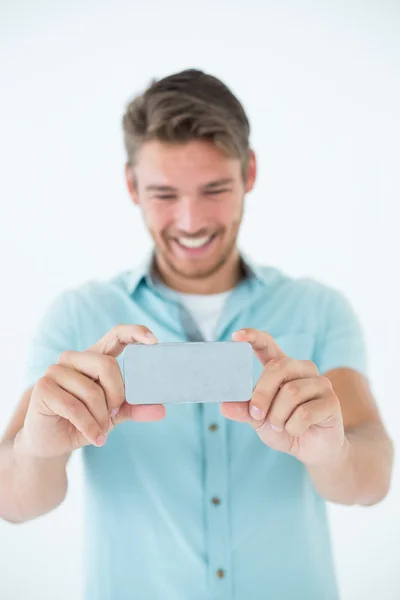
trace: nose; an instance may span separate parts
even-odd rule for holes
[[[187,197],[182,197],[178,203],[175,218],[175,227],[182,232],[193,234],[198,233],[206,228],[206,217],[204,207],[198,198],[186,196]]]

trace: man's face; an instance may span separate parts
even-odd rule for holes
[[[239,159],[228,158],[209,141],[195,140],[184,144],[170,144],[154,141],[145,143],[138,154],[134,169],[127,168],[128,187],[135,203],[140,205],[146,225],[153,239],[158,257],[174,272],[185,278],[203,279],[218,271],[229,259],[236,248],[236,241],[243,212],[244,196],[253,187],[255,175],[255,157],[251,154],[248,181],[244,183]],[[132,173],[136,185],[132,185]]]

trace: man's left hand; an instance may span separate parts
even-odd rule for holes
[[[290,454],[308,466],[326,465],[334,463],[342,457],[346,440],[340,403],[328,378],[320,375],[314,363],[307,360],[295,360],[285,355],[270,335],[262,331],[251,329],[245,329],[233,334],[234,341],[249,342],[262,365],[263,370],[249,402],[223,403],[221,407],[222,414],[227,418],[248,423],[254,428],[262,441],[272,449]]]

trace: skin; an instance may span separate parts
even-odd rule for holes
[[[237,237],[242,219],[245,194],[253,189],[256,176],[256,159],[253,151],[250,157],[247,180],[242,181],[240,160],[226,157],[209,142],[194,141],[184,145],[168,145],[155,141],[143,145],[134,167],[126,166],[126,181],[132,201],[140,208],[147,228],[154,242],[158,269],[165,283],[178,291],[197,294],[208,294],[222,292],[233,288],[240,276]],[[213,233],[219,234],[211,253],[201,258],[189,259],[181,256],[174,246],[173,240],[183,234],[194,238]]]
[[[372,504],[384,498],[388,491],[392,471],[393,449],[383,425],[367,380],[358,373],[349,369],[339,369],[321,374],[312,362],[295,360],[286,356],[267,332],[247,329],[234,333],[233,340],[250,342],[263,369],[250,402],[221,404],[223,416],[253,427],[266,446],[295,457],[305,465],[318,491],[328,500],[345,504]],[[152,421],[165,417],[165,408],[161,406],[130,406],[125,402],[122,376],[116,358],[129,343],[158,343],[156,339],[144,325],[119,325],[85,352],[65,351],[31,390],[27,390],[0,443],[0,516],[12,522],[26,521],[53,509],[64,499],[67,486],[66,467],[71,451],[89,444],[100,446],[106,442],[109,431],[125,420]],[[226,156],[209,142],[196,140],[183,145],[148,142],[141,148],[133,166],[126,164],[125,173],[128,190],[133,203],[139,208],[154,243],[157,271],[166,284],[178,291],[195,294],[213,294],[233,289],[241,277],[237,239],[243,213],[245,197],[254,187],[256,176],[256,157],[251,151],[246,179],[242,177],[240,160]],[[206,235],[215,236],[208,251],[195,255],[185,253],[175,241],[182,236],[194,238]]]

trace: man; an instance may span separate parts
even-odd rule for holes
[[[362,334],[354,313],[341,294],[311,280],[293,280],[277,270],[252,264],[238,249],[237,240],[246,195],[255,186],[256,158],[249,146],[249,123],[241,104],[221,81],[199,71],[188,70],[155,82],[128,105],[123,121],[127,157],[126,182],[133,202],[139,206],[155,246],[146,265],[105,282],[93,282],[60,295],[47,313],[33,342],[24,397],[2,440],[0,456],[0,515],[7,520],[19,523],[50,511],[63,501],[67,487],[66,466],[71,452],[82,447],[87,479],[87,600],[160,599],[186,600],[225,599],[278,599],[333,600],[338,598],[324,502],[370,505],[382,500],[388,491],[392,465],[392,449],[367,382]],[[249,403],[180,405],[160,406],[132,406],[125,403],[120,356],[127,344],[202,339],[248,341],[254,348],[256,387]]]

